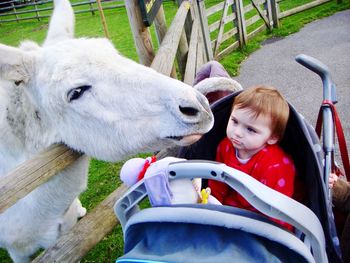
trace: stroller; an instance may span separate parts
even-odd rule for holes
[[[217,144],[226,136],[225,132],[233,100],[238,93],[234,93],[214,102],[212,106],[215,122],[213,129],[191,146],[181,148],[177,156],[188,160],[171,163],[167,166],[166,174],[170,181],[185,178],[191,179],[199,177],[224,182],[239,193],[259,211],[267,216],[238,208],[207,204],[189,204],[154,207],[139,210],[138,205],[148,195],[143,179],[131,187],[126,194],[115,203],[115,212],[121,223],[124,235],[124,255],[116,260],[119,262],[279,262],[342,262],[338,239],[334,221],[331,202],[329,197],[328,180],[333,152],[333,124],[332,113],[328,107],[323,108],[323,153],[317,135],[311,125],[290,105],[290,115],[284,137],[280,143],[283,149],[291,155],[307,191],[305,200],[302,204],[262,184],[251,177],[226,165],[214,162]],[[318,74],[323,82],[324,99],[335,102],[335,86],[332,82],[325,65],[313,58],[305,55],[298,55],[296,61]],[[271,221],[268,217],[279,219],[294,226],[295,232],[290,232]]]

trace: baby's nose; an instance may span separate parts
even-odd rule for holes
[[[240,127],[236,127],[235,129],[235,133],[237,137],[242,137],[242,129]]]

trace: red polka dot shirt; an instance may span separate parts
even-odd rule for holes
[[[242,163],[237,159],[235,149],[230,141],[227,137],[222,140],[218,146],[216,156],[216,161],[220,162],[248,174],[257,180],[273,189],[286,195],[292,197],[294,190],[295,168],[293,161],[289,155],[284,152],[280,146],[276,145],[268,145],[253,156],[246,163]],[[238,193],[227,185],[223,183],[212,180],[209,180],[209,186],[211,189],[212,195],[216,197],[222,204],[246,209],[257,212],[257,210],[251,205]],[[293,227],[286,223],[275,219],[271,219],[274,221],[292,231]]]

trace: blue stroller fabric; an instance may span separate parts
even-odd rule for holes
[[[208,205],[183,205],[170,207],[160,207],[143,210],[133,216],[127,224],[125,232],[125,255],[118,259],[117,262],[205,262],[313,262],[313,258],[302,242],[292,233],[281,228],[267,218],[253,212],[231,207]]]

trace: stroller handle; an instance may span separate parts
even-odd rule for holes
[[[174,162],[169,164],[167,170],[169,180],[201,178],[217,180],[225,183],[238,192],[252,205],[258,210],[264,214],[291,224],[304,233],[310,241],[316,262],[327,262],[327,256],[325,252],[325,241],[322,227],[317,217],[310,209],[298,202],[270,188],[244,173],[233,168],[229,167],[224,164],[210,161],[194,160],[189,161],[184,161]],[[132,215],[137,212],[137,204],[148,194],[142,180],[128,191],[115,205],[115,211],[121,223],[123,231],[127,222]]]
[[[318,60],[310,56],[304,54],[300,54],[295,58],[297,62],[319,75],[322,80],[323,86],[323,100],[327,101],[331,101],[333,104],[337,104],[336,91],[336,87],[330,76],[328,67]],[[328,184],[329,176],[331,172],[332,161],[334,153],[334,134],[333,115],[331,109],[327,106],[322,106],[323,124],[323,137],[322,135],[323,143],[324,157],[325,161],[324,166],[324,177],[323,179],[326,186],[328,189]]]
[[[335,89],[337,89],[332,81],[330,76],[328,67],[320,61],[310,56],[303,54],[301,54],[295,57],[296,61],[310,70],[319,75],[322,80],[323,86],[323,99],[325,100],[329,100],[335,103],[337,102]]]

